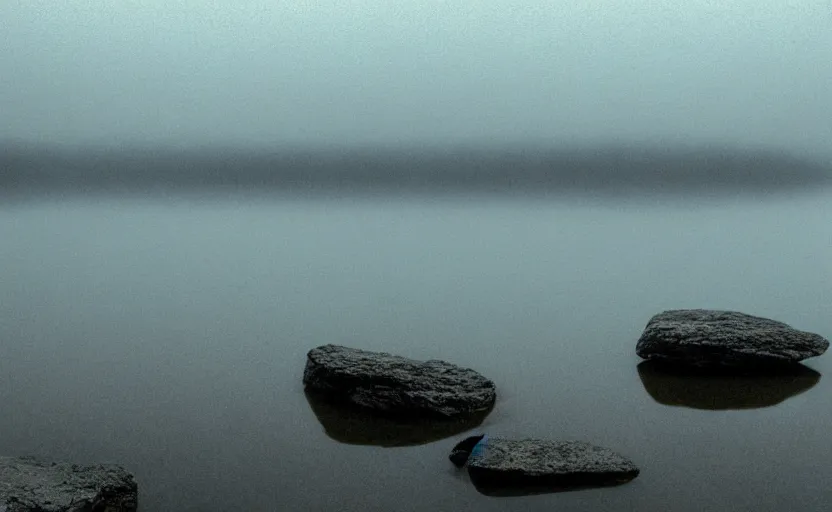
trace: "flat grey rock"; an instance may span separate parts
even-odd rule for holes
[[[374,352],[333,345],[324,345],[309,351],[303,379],[307,389],[322,393],[332,399],[349,403],[362,408],[383,413],[407,415],[432,415],[449,418],[478,413],[490,409],[496,398],[495,383],[473,370],[439,360],[418,361],[382,352]]]
[[[467,466],[472,480],[477,486],[499,487],[522,486],[549,486],[560,488],[612,485],[626,482],[638,476],[640,470],[631,460],[609,449],[580,441],[556,441],[540,439],[511,439],[487,436],[472,436],[456,445],[450,458],[458,466],[468,450]]]
[[[115,465],[93,465],[81,466],[63,462],[55,463],[42,461],[27,457],[0,457],[0,512],[134,512],[137,507],[137,486],[132,475],[123,468]]]
[[[804,359],[821,355],[827,350],[830,342],[819,335],[795,329],[785,323],[732,311],[694,309],[665,311],[651,318],[637,343],[636,352],[641,358],[698,367],[765,367],[796,363]]]

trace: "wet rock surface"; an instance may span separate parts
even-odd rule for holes
[[[640,470],[631,460],[611,450],[581,441],[556,441],[541,439],[511,439],[487,436],[472,436],[457,444],[449,457],[458,466],[466,463],[471,480],[479,489],[487,494],[499,494],[510,490],[536,492],[552,492],[577,488],[615,485],[627,482],[638,476]]]
[[[640,363],[637,368],[640,379],[645,389],[655,401],[664,405],[709,410],[732,410],[762,408],[774,406],[815,386],[821,380],[821,374],[816,371],[801,364],[788,365],[764,373],[751,371],[738,373],[721,370],[712,371],[666,364],[660,361],[651,360]]]
[[[120,466],[101,464],[84,466],[62,462],[49,462],[27,457],[0,457],[0,512],[135,512],[137,508],[137,485],[132,475]]]
[[[782,322],[732,311],[693,309],[689,310],[669,310],[656,315],[650,319],[637,344],[636,351],[641,358],[697,367],[762,368],[793,364],[808,358],[824,354],[830,342],[817,334],[798,330]]]
[[[374,352],[334,345],[325,345],[309,351],[303,379],[306,388],[336,401],[350,404],[366,410],[394,415],[413,416],[430,416],[448,418],[475,414],[490,410],[496,399],[495,383],[473,370],[439,360],[419,361],[381,352]]]

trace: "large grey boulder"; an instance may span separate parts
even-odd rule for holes
[[[303,377],[307,389],[324,394],[331,399],[348,403],[365,409],[384,413],[408,415],[431,415],[448,418],[478,413],[490,409],[496,398],[495,384],[472,369],[464,368],[440,360],[418,361],[382,352],[374,352],[334,345],[324,345],[309,351]]]
[[[137,485],[132,475],[123,468],[115,465],[91,465],[83,466],[62,462],[46,462],[27,457],[16,458],[10,457],[0,457],[0,512],[134,512],[137,507]]]
[[[636,352],[641,358],[698,367],[768,367],[795,363],[805,359],[823,354],[829,346],[829,341],[817,334],[801,331],[781,322],[732,311],[693,309],[665,311],[651,318],[637,343]]]
[[[472,436],[456,444],[450,458],[458,467],[466,463],[473,482],[479,487],[500,488],[522,486],[538,487],[547,486],[557,489],[592,486],[614,485],[629,481],[638,476],[640,470],[631,460],[611,450],[580,441],[556,441],[540,439],[511,439],[487,436]]]

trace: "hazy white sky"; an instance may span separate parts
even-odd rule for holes
[[[695,141],[768,145],[831,154],[832,147],[832,0],[688,0],[481,1],[297,0],[2,0],[0,8],[0,140],[94,144],[236,145],[426,143],[545,141],[555,143],[592,140]]]

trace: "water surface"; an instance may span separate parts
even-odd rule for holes
[[[633,347],[649,316],[667,308],[727,308],[770,317],[831,337],[832,195],[821,191],[760,198],[729,196],[706,201],[688,197],[592,201],[574,197],[525,199],[478,196],[188,196],[88,195],[6,202],[0,219],[0,453],[89,462],[114,460],[136,473],[143,511],[289,510],[420,511],[449,510],[508,511],[541,510],[822,511],[832,503],[832,445],[827,441],[832,408],[827,357],[811,360],[808,384],[766,382],[758,405],[721,400],[719,410],[656,401],[642,371]],[[307,349],[329,342],[423,358],[440,358],[475,368],[497,382],[499,402],[475,432],[585,440],[608,446],[633,458],[644,470],[633,483],[609,489],[503,498],[481,495],[446,458],[461,435],[390,447],[326,430],[300,384]]]

